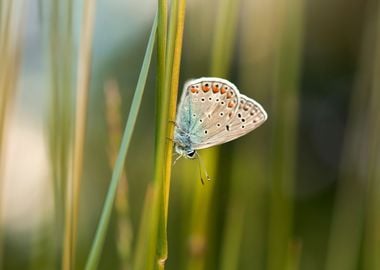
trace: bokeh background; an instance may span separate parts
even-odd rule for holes
[[[246,136],[217,148],[199,152],[212,179],[202,187],[199,177],[198,162],[182,159],[173,167],[170,195],[168,232],[169,254],[166,269],[268,269],[337,270],[380,269],[380,3],[376,0],[187,0],[180,80],[181,86],[187,79],[205,76],[219,76],[234,82],[242,92],[258,101],[267,110],[269,118],[263,126]],[[61,269],[66,179],[70,169],[71,137],[78,52],[81,32],[83,1],[13,0],[0,0],[0,136],[0,207],[1,269]],[[118,140],[126,121],[157,6],[155,0],[96,0],[96,7],[84,158],[80,203],[76,269],[83,269],[91,246],[112,172],[112,160],[118,148]],[[154,55],[130,150],[127,159],[104,249],[98,269],[133,269],[136,260],[145,256],[139,243],[139,234],[149,221],[144,210],[153,178],[155,133],[156,59]],[[147,264],[140,269],[152,269]]]

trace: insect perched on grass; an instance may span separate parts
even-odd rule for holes
[[[224,79],[211,77],[203,77],[205,78],[194,79],[185,83],[177,114],[175,131],[174,136],[175,149],[178,154],[187,158],[192,159],[199,156],[196,150],[202,149],[221,144],[233,140],[242,136],[257,128],[267,120],[267,114],[261,105],[252,99],[240,93],[236,86],[230,82]]]

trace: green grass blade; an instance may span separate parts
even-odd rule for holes
[[[177,0],[172,3],[171,10],[171,16],[168,40],[163,36],[159,36],[159,44],[167,44],[166,52],[160,51],[160,46],[158,56],[159,80],[158,84],[159,86],[157,95],[158,99],[158,107],[156,152],[155,175],[155,182],[158,192],[156,199],[157,213],[157,256],[156,267],[159,269],[164,269],[168,254],[167,239],[167,223],[172,161],[173,141],[166,138],[173,138],[174,126],[169,122],[175,120],[181,56],[186,2],[185,0]],[[167,15],[166,1],[159,1],[159,16],[166,17]],[[165,23],[165,19],[162,19],[162,24],[158,27],[166,28]],[[165,29],[158,30],[162,35],[166,33]],[[164,65],[159,61],[165,61]],[[163,85],[163,88],[159,87]]]
[[[153,24],[147,47],[142,66],[137,84],[130,111],[122,139],[121,144],[113,172],[108,192],[105,201],[104,206],[96,233],[86,265],[85,270],[91,270],[96,269],[99,262],[107,231],[110,220],[117,189],[120,178],[122,174],[126,157],[129,147],[136,122],[143,94],[151,60],[155,39],[157,24],[157,17],[156,17]]]
[[[7,1],[7,5],[4,1],[0,1],[0,12],[2,16],[0,18],[0,59],[3,59],[0,63],[0,198],[3,198],[4,161],[5,161],[5,139],[7,132],[7,121],[10,109],[14,99],[16,87],[19,75],[21,54],[22,50],[21,39],[24,32],[24,28],[22,17],[24,9],[23,4],[20,13],[16,16],[14,12],[15,7],[11,1]],[[2,269],[4,260],[3,251],[3,227],[2,212],[3,206],[0,199],[0,269]]]
[[[359,269],[379,269],[379,243],[378,239],[379,227],[378,195],[379,187],[379,140],[380,136],[379,123],[379,78],[378,80],[380,49],[380,14],[378,5],[374,3],[367,5],[366,20],[359,59],[359,70],[352,95],[347,130],[345,136],[342,164],[340,171],[340,179],[337,192],[327,252],[326,270],[345,269],[350,270]],[[358,267],[362,261],[364,267]],[[352,198],[355,198],[355,204],[352,203]]]
[[[269,226],[269,242],[267,262],[269,270],[274,270],[281,269],[286,265],[288,252],[288,246],[289,242],[292,238],[293,216],[293,208],[292,195],[294,191],[296,164],[296,152],[298,120],[298,88],[300,72],[304,5],[303,0],[294,0],[290,1],[279,1],[278,10],[278,36],[274,87],[273,92],[273,105],[271,121],[273,123],[272,138],[271,182],[273,183],[271,193],[271,204]]]
[[[147,259],[149,247],[149,236],[153,235],[152,233],[154,230],[155,224],[151,222],[154,209],[153,205],[154,201],[154,192],[152,185],[149,184],[146,191],[142,213],[137,238],[137,243],[135,247],[134,259],[133,264],[133,270],[144,270],[148,269],[148,263],[152,264],[153,260],[154,259],[148,260]]]
[[[125,171],[123,171],[117,190],[115,201],[116,223],[115,229],[116,231],[116,242],[118,254],[120,261],[120,269],[131,269],[131,247],[133,232],[130,218],[129,193],[129,185]],[[108,155],[110,168],[114,168],[117,152],[120,145],[122,130],[121,98],[119,88],[116,81],[111,80],[106,83],[104,91],[106,104],[106,115],[108,130]]]
[[[75,124],[74,132],[72,172],[68,180],[65,219],[65,225],[62,269],[72,269],[75,265],[76,244],[79,208],[80,185],[83,167],[83,156],[87,114],[88,94],[90,78],[91,68],[92,42],[95,11],[95,0],[84,0],[83,21],[81,31],[81,38],[79,48],[78,68],[77,72],[76,99]]]

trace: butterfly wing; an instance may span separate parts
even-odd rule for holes
[[[183,92],[179,106],[176,121],[177,125],[175,134],[175,140],[192,149],[202,149],[221,144],[238,138],[248,133],[261,125],[267,118],[267,114],[260,104],[250,98],[240,94],[236,86],[228,81],[223,79],[210,77],[193,80],[186,83]]]
[[[217,132],[212,132],[212,136],[208,137],[204,142],[200,144],[194,145],[194,149],[201,149],[221,144],[238,138],[252,131],[258,127],[266,121],[267,115],[265,111],[259,103],[248,97],[244,95],[240,95],[239,98],[240,102],[234,117],[227,122],[223,123],[225,127]]]
[[[176,121],[177,125],[175,133],[175,140],[179,141],[183,140],[183,133],[188,135],[189,141],[182,144],[191,144],[191,148],[195,149],[194,146],[202,145],[208,142],[208,138],[212,137],[217,133],[221,131],[223,123],[230,121],[235,116],[239,102],[239,93],[236,86],[226,80],[210,77],[212,78],[202,78],[189,81],[185,84],[178,110]]]

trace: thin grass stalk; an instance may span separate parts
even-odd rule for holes
[[[126,173],[123,171],[116,193],[115,206],[117,217],[117,228],[116,241],[118,253],[120,260],[120,269],[123,270],[131,269],[131,255],[132,229],[130,217],[129,206],[128,185]],[[108,148],[108,153],[110,168],[114,168],[118,149],[120,145],[122,128],[121,111],[121,98],[118,86],[116,81],[107,81],[105,88],[106,112],[106,116],[108,127],[108,135],[109,139]]]
[[[157,247],[158,239],[162,239],[166,235],[157,235],[163,232],[166,228],[158,226],[165,224],[164,217],[159,214],[165,212],[165,207],[162,201],[165,195],[161,193],[165,191],[162,189],[164,173],[163,169],[165,165],[164,160],[166,137],[166,124],[168,109],[165,103],[166,69],[166,57],[168,14],[168,0],[158,0],[157,23],[157,73],[156,108],[156,123],[155,148],[153,186],[154,191],[153,206],[154,210],[152,211],[151,222],[153,224],[150,241],[148,244],[147,265],[147,270],[155,269],[156,265],[156,259],[159,255],[160,250],[165,249],[165,242],[161,241],[161,247]]]
[[[155,224],[151,223],[153,213],[155,208],[153,207],[154,199],[154,191],[152,185],[148,184],[145,196],[141,218],[139,225],[138,235],[136,236],[137,241],[134,253],[133,265],[132,269],[137,270],[144,270],[149,269],[148,264],[150,260],[147,260],[149,247],[149,243],[150,242],[149,236],[153,235]]]
[[[202,269],[206,269],[206,265],[208,257],[209,241],[208,237],[210,230],[210,216],[212,209],[211,204],[212,206],[211,199],[214,188],[213,183],[205,183],[204,187],[198,181],[194,181],[194,187],[191,212],[189,221],[188,232],[188,239],[186,239],[188,244],[188,250],[185,257],[186,257],[185,263],[186,269],[190,270],[195,269],[201,270]],[[213,159],[210,159],[208,154],[211,152],[202,153],[202,159],[204,159],[207,170],[210,175],[215,175],[217,167]]]
[[[167,44],[166,59],[165,81],[164,98],[162,101],[162,125],[166,127],[166,132],[163,145],[165,146],[164,153],[164,163],[161,188],[160,193],[160,204],[158,234],[157,241],[158,239],[157,265],[158,269],[164,269],[168,255],[167,232],[168,209],[170,188],[170,184],[172,164],[173,141],[166,138],[173,138],[174,134],[174,125],[170,124],[175,121],[178,90],[180,67],[184,26],[186,1],[184,0],[176,0],[172,2],[171,10],[170,27]],[[167,110],[166,114],[163,112]]]
[[[237,19],[239,9],[240,1],[228,0],[222,0],[219,6],[218,11],[216,18],[215,31],[211,54],[211,61],[210,70],[211,76],[217,76],[225,78],[228,74],[230,69],[233,53],[233,49],[235,42],[236,29],[238,21]]]
[[[214,190],[215,183],[206,183],[208,186],[201,186],[196,181],[192,204],[192,210],[189,223],[190,224],[188,234],[189,251],[185,260],[186,269],[207,269],[207,261],[212,259],[212,255],[208,250],[212,249],[209,234],[213,218],[212,205],[211,201]],[[229,71],[232,55],[232,50],[235,38],[234,34],[237,21],[236,18],[239,2],[224,0],[219,6],[218,11],[216,16],[217,20],[215,26],[211,50],[210,72],[211,76],[222,77],[226,77]],[[217,174],[218,150],[215,148],[203,151],[202,156],[210,176],[212,177]],[[201,4],[206,6],[206,3]]]
[[[380,269],[380,260],[379,256],[380,252],[380,214],[379,210],[380,206],[380,120],[380,80],[378,76],[380,72],[380,5],[377,1],[377,6],[375,10],[376,14],[376,30],[375,35],[376,35],[374,55],[372,69],[372,86],[370,90],[369,108],[368,115],[369,126],[368,141],[368,147],[369,151],[368,156],[368,181],[369,185],[368,194],[368,204],[366,216],[366,234],[364,244],[364,269],[369,270],[373,270]]]
[[[211,66],[211,75],[224,78],[228,77],[231,66],[234,48],[236,44],[236,39],[239,9],[240,10],[241,1],[225,0],[221,2],[218,12],[213,43]],[[244,221],[243,220],[244,212],[243,207],[234,196],[230,201],[229,209],[226,216],[226,225],[222,232],[222,236],[223,238],[220,250],[220,260],[219,264],[221,269],[236,269],[238,265],[240,251],[240,241],[242,234]],[[213,155],[211,162],[215,163],[214,167],[216,168],[219,159],[217,150],[212,150],[211,155]],[[230,163],[228,156],[223,161]],[[239,181],[237,180],[232,182],[238,185]],[[235,192],[237,188],[235,185]]]
[[[239,180],[245,182],[241,185],[241,194],[235,192],[236,199],[242,200],[245,208],[243,235],[239,253],[240,259],[239,266],[242,268],[265,269],[265,263],[267,224],[268,186],[270,143],[270,125],[272,118],[270,105],[270,90],[273,86],[273,49],[274,45],[273,38],[275,34],[274,28],[275,22],[273,14],[275,1],[266,1],[264,5],[262,1],[243,1],[241,7],[241,21],[238,46],[239,60],[239,66],[238,81],[241,91],[255,99],[267,110],[269,118],[265,124],[235,145],[234,165],[231,175],[239,175]],[[235,178],[231,185],[237,185]],[[231,194],[231,202],[233,199],[233,194]]]
[[[302,250],[302,245],[300,241],[294,240],[295,241],[290,241],[288,246],[287,263],[285,270],[298,270],[300,269],[300,265]]]
[[[268,270],[274,270],[283,269],[284,265],[287,265],[288,257],[288,244],[292,240],[293,206],[292,202],[295,179],[296,161],[296,152],[298,113],[298,89],[301,57],[302,39],[303,13],[304,5],[303,0],[284,1],[280,0],[277,5],[279,9],[277,31],[278,36],[275,75],[275,83],[273,91],[273,98],[272,121],[273,125],[271,173],[272,175],[272,185],[271,204],[269,226],[268,255],[267,260]]]
[[[55,1],[51,4],[50,19],[51,22],[49,34],[50,38],[50,55],[51,77],[51,94],[49,119],[50,135],[49,139],[50,145],[50,151],[52,170],[52,175],[54,198],[55,213],[58,221],[63,208],[62,185],[61,187],[62,182],[60,177],[61,171],[59,156],[59,140],[61,132],[60,131],[60,115],[59,106],[60,102],[59,97],[60,87],[59,76],[60,72],[59,65],[60,50],[58,46],[60,33],[59,32],[59,3]]]
[[[24,30],[23,18],[22,14],[24,9],[21,2],[21,11],[18,20],[14,22],[13,8],[13,4],[10,0],[4,9],[4,3],[2,0],[0,3],[0,14],[5,10],[5,14],[0,19],[0,57],[2,60],[0,63],[0,197],[2,199],[3,184],[5,149],[5,140],[7,129],[7,120],[11,106],[12,106],[19,74],[21,55],[21,41]],[[3,231],[2,210],[2,202],[0,198],[0,270],[3,268]],[[17,34],[13,35],[14,31]]]
[[[157,15],[153,24],[148,43],[142,66],[136,87],[128,118],[122,138],[121,143],[112,174],[110,185],[108,190],[98,226],[88,259],[87,260],[85,270],[92,270],[96,269],[99,263],[101,254],[110,220],[119,181],[123,172],[126,155],[128,151],[140,107],[143,94],[148,73],[152,55],[157,27]]]
[[[377,76],[375,68],[377,65],[379,51],[378,44],[378,9],[369,3],[367,8],[366,19],[364,26],[360,55],[358,61],[358,71],[353,91],[351,97],[346,135],[344,140],[338,187],[335,202],[326,258],[326,270],[333,270],[338,269],[353,270],[358,268],[361,255],[361,246],[363,242],[363,233],[366,202],[370,184],[368,178],[370,169],[368,164],[373,164],[369,155],[371,152],[367,143],[371,144],[372,129],[371,127],[373,119],[368,112],[367,108],[372,107],[371,102],[371,91],[378,91],[373,84]],[[371,255],[372,249],[367,250],[366,240],[364,242],[364,251]],[[362,258],[365,265],[369,256],[366,255]],[[351,204],[353,196],[355,199],[355,204]],[[363,269],[367,269],[364,265]]]
[[[215,183],[211,183],[207,187],[195,186],[195,194],[193,202],[193,209],[191,217],[190,238],[190,254],[187,264],[187,269],[207,269],[207,260],[212,261],[215,254],[207,252],[208,249],[213,249],[209,235],[214,216],[212,216],[212,205],[211,200],[214,193]],[[213,39],[211,49],[210,72],[211,76],[226,78],[229,73],[231,64],[237,24],[237,17],[240,1],[224,0],[219,5],[217,13]],[[216,176],[218,167],[218,154],[219,152],[217,148],[213,148],[207,150],[202,153],[202,157],[205,161],[208,172],[211,176]],[[216,181],[219,179],[212,179]]]
[[[91,69],[91,63],[92,43],[95,8],[95,0],[84,0],[83,18],[79,51],[78,66],[76,93],[76,103],[74,136],[73,157],[72,170],[68,184],[67,192],[65,234],[63,256],[63,269],[75,269],[75,259],[78,219],[80,188],[80,180],[82,176],[83,164],[83,157],[85,134],[87,114],[88,93]]]
[[[72,132],[71,120],[72,116],[72,72],[73,68],[72,61],[73,43],[72,38],[72,20],[73,22],[72,0],[63,2],[64,8],[62,9],[62,3],[55,1],[51,4],[50,17],[51,24],[49,26],[50,47],[51,93],[49,120],[49,132],[50,154],[52,170],[52,182],[54,193],[55,217],[55,226],[56,234],[59,238],[56,243],[61,246],[62,239],[61,239],[63,224],[65,189],[67,182],[69,167],[71,134]],[[64,16],[60,16],[60,10],[63,10]],[[40,10],[41,15],[43,10]]]

